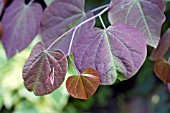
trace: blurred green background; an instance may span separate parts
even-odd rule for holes
[[[35,44],[37,42],[42,38],[38,35],[35,40],[31,43],[29,47],[9,60],[6,59],[5,53],[1,43],[0,44],[0,113],[170,113],[170,95],[168,90],[167,85],[163,84],[154,74],[153,69],[154,62],[150,61],[148,57],[147,58],[144,64],[140,70],[135,76],[128,80],[121,82],[117,81],[114,85],[108,86],[100,86],[95,94],[88,100],[81,100],[70,97],[65,88],[65,83],[58,89],[52,93],[48,95],[39,97],[34,95],[33,93],[27,91],[24,86],[22,76],[22,69],[24,64],[30,53],[32,48]],[[86,6],[86,10],[92,9],[101,5],[108,4],[110,0],[86,0],[87,5]],[[167,19],[162,28],[162,35],[170,25],[170,3],[166,2],[167,8],[165,14]],[[74,68],[70,65],[67,73],[67,77],[74,74],[75,72]],[[103,18],[106,24],[109,25],[106,14],[104,14]],[[101,22],[97,19],[96,26],[101,27]],[[152,48],[148,47],[148,56],[151,54]],[[164,58],[168,58],[168,54],[166,54]]]

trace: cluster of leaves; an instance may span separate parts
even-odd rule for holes
[[[151,60],[155,61],[154,70],[158,78],[160,78],[160,80],[161,80],[166,84],[168,84],[169,89],[170,87],[170,55],[168,60],[166,60],[163,56],[169,51],[170,45],[170,29],[168,29],[164,34],[161,39],[157,48],[152,51],[150,58]]]
[[[23,77],[25,86],[29,91],[33,91],[37,95],[43,95],[48,94],[60,87],[64,80],[68,66],[67,57],[71,61],[73,66],[77,69],[77,75],[71,76],[67,79],[66,84],[67,90],[74,98],[87,99],[92,96],[100,85],[112,85],[117,79],[122,80],[128,79],[137,73],[145,60],[147,52],[147,44],[155,48],[156,48],[159,42],[160,38],[161,27],[165,19],[164,13],[165,9],[165,3],[161,0],[112,0],[109,5],[102,6],[90,11],[84,11],[85,0],[54,0],[50,1],[46,0],[47,6],[44,11],[41,5],[33,0],[32,0],[26,5],[24,0],[14,0],[6,10],[2,18],[3,31],[2,42],[8,58],[13,57],[16,53],[21,51],[28,46],[39,32],[42,36],[42,41],[37,43],[34,47],[23,69]],[[101,16],[106,12],[108,10],[108,19],[111,25],[106,28]],[[95,27],[95,20],[98,16],[103,26],[103,29]],[[98,14],[94,15],[94,12],[97,12],[101,10]],[[5,3],[1,0],[0,6]],[[70,57],[73,53],[74,60]],[[156,63],[156,65],[160,65],[160,63]]]
[[[49,95],[41,97],[34,97],[36,96],[32,93],[28,93],[26,89],[23,84],[23,81],[21,76],[22,68],[23,67],[25,62],[29,55],[32,48],[40,39],[40,35],[37,35],[35,40],[23,51],[19,54],[15,55],[11,60],[7,61],[6,58],[4,51],[2,47],[2,44],[0,44],[0,54],[1,52],[0,59],[0,112],[3,113],[13,113],[11,112],[20,113],[62,113],[63,109],[66,105],[68,101],[69,96],[65,87],[64,84],[53,93]],[[71,74],[70,70],[69,72],[68,70],[67,75],[71,75]]]

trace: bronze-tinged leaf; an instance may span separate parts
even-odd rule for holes
[[[150,56],[150,59],[154,61],[159,59],[163,57],[165,53],[167,53],[168,50],[170,50],[170,27],[164,34],[161,38],[160,40],[157,48],[153,50]]]
[[[1,21],[0,23],[0,40],[2,38],[3,32],[3,26]]]
[[[48,94],[52,92],[59,87],[60,87],[63,82],[65,78],[67,67],[67,59],[65,55],[62,51],[58,50],[52,51],[48,51],[44,50],[44,46],[43,46],[42,42],[40,42],[36,44],[31,53],[30,56],[26,62],[23,69],[23,77],[25,86],[29,91],[33,91],[35,95],[39,96]]]
[[[158,78],[160,79],[165,83],[169,83],[170,81],[170,63],[163,58],[156,60],[154,67],[154,70]]]
[[[100,78],[98,73],[95,69],[91,68],[87,68],[81,75],[77,76],[71,76],[67,79],[66,84],[67,91],[71,94],[70,95],[74,97],[75,98],[83,99],[87,99],[93,95],[96,91],[99,86],[100,82]]]

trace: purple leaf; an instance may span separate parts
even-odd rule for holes
[[[162,0],[112,0],[111,5],[111,9],[110,9],[108,14],[109,20],[112,24],[118,21],[124,22],[124,23],[139,29],[144,34],[146,38],[147,44],[155,48],[156,48],[160,39],[160,34],[162,23],[164,22],[165,18],[163,11],[165,10],[165,5]]]
[[[25,86],[29,91],[33,91],[35,94],[36,95],[43,95],[51,93],[53,91],[59,87],[63,82],[65,78],[67,67],[67,59],[65,55],[62,51],[58,50],[52,51],[48,51],[44,50],[44,48],[42,42],[40,42],[36,44],[31,53],[30,56],[24,66],[23,71],[23,77]]]
[[[93,16],[94,15],[90,12],[86,13],[84,11],[84,0],[57,0],[53,2],[52,2],[49,7],[47,7],[45,11],[42,19],[41,28],[43,40],[44,44],[45,42],[45,47],[48,47],[52,42],[58,38],[67,31],[74,27],[85,20]],[[57,42],[51,49],[60,49],[66,54],[68,54],[68,51],[72,35],[73,32],[70,32]],[[73,45],[71,49],[73,50],[74,47],[77,39],[78,39],[79,35],[80,34],[88,29],[92,28],[94,25],[94,20],[91,21],[85,24],[79,28],[77,30],[74,38]],[[72,50],[71,53],[73,52]]]
[[[12,3],[7,9],[3,17],[2,22],[4,26],[4,36],[3,34],[2,42],[6,52],[8,58],[13,57],[16,53],[21,51],[27,47],[31,42],[37,34],[39,29],[41,19],[43,11],[43,10],[40,4],[36,3],[34,3],[30,6],[26,5],[24,0],[16,0],[12,2]]]
[[[1,15],[4,5],[4,1],[2,0],[0,0],[0,15]]]
[[[114,83],[117,78],[122,79],[127,79],[135,75],[143,63],[146,57],[146,41],[144,38],[143,34],[142,34],[137,30],[133,28],[126,25],[119,23],[117,23],[110,26],[110,27],[105,30],[99,29],[100,28],[94,29],[92,28],[83,34],[81,39],[78,41],[78,45],[75,50],[74,54],[75,58],[75,62],[78,69],[82,72],[88,67],[91,67],[97,70],[99,73],[101,81],[100,81],[102,85],[109,85]]]
[[[148,1],[156,5],[157,5],[158,8],[163,12],[164,12],[166,8],[163,0],[146,0],[144,1]]]
[[[162,37],[157,48],[152,51],[150,58],[152,60],[157,60],[163,57],[164,54],[169,50],[170,46],[170,27],[167,31]]]

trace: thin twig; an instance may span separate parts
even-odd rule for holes
[[[69,30],[63,34],[52,43],[50,45],[46,50],[49,50],[56,42],[62,38],[67,34],[73,30],[74,29],[76,29],[88,22],[96,18],[106,12],[109,8],[108,6],[107,8],[106,8],[99,13],[90,18],[86,20],[74,27]]]
[[[30,3],[29,1],[28,6],[31,6],[33,4],[34,0],[30,0]]]
[[[80,74],[80,73],[75,64],[69,54],[68,57],[70,60],[72,64],[75,68],[78,74],[79,76]]]
[[[46,50],[48,51],[55,43],[61,39],[70,32],[75,28],[73,28],[69,30],[63,34],[52,43],[50,45]]]
[[[102,15],[99,16],[100,22],[101,22],[104,29],[106,30],[106,27],[101,16]]]
[[[69,50],[68,51],[68,55],[70,55],[73,42],[77,28],[75,28],[73,32],[72,37],[70,43]]]

